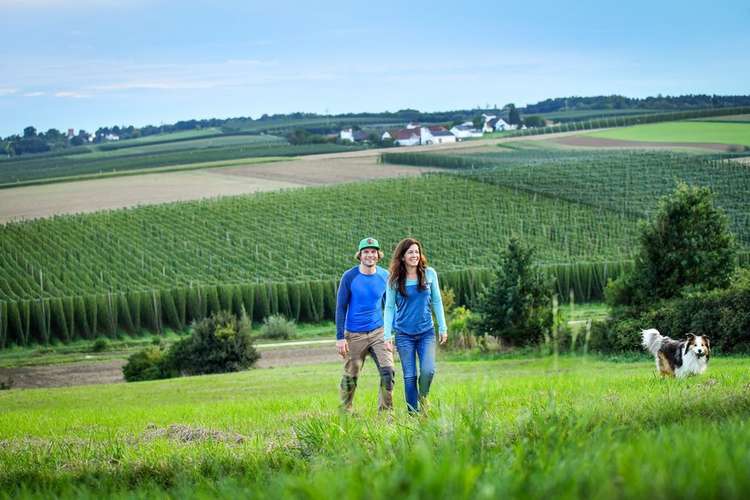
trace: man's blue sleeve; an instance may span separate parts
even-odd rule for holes
[[[351,292],[351,279],[348,272],[345,272],[340,281],[337,294],[337,298],[335,318],[336,324],[336,340],[344,340],[345,323]]]

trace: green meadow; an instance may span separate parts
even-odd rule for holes
[[[669,122],[632,126],[590,133],[586,135],[593,137],[634,141],[661,142],[710,143],[750,146],[750,123],[687,121]]]
[[[651,360],[621,363],[585,356],[473,358],[462,362],[447,355],[439,360],[428,415],[415,418],[406,414],[400,378],[395,389],[396,411],[390,416],[376,414],[376,372],[369,361],[361,378],[353,416],[339,415],[336,404],[340,365],[333,363],[129,384],[0,392],[0,498],[100,497],[125,498],[161,497],[186,498],[533,498],[746,498],[750,487],[750,395],[747,376],[750,361],[737,358],[714,358],[706,375],[684,380],[657,378]]]

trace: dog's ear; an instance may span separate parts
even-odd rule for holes
[[[709,359],[711,350],[710,345],[710,341],[709,337],[705,336],[702,337],[705,344],[706,350],[706,357],[707,361]]]
[[[689,350],[691,346],[695,344],[696,336],[692,333],[688,333],[686,338],[683,355],[687,355]]]

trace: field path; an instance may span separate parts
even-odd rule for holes
[[[304,156],[293,160],[194,170],[147,174],[0,189],[0,225],[10,221],[38,218],[61,214],[85,213],[143,205],[192,200],[308,186],[329,185],[373,179],[416,175],[435,169],[416,167],[378,164],[377,159],[382,152],[391,151],[405,152],[474,149],[493,146],[501,142],[540,140],[549,139],[553,134],[536,136],[461,142],[453,144],[408,147],[392,149],[378,149]]]
[[[126,362],[125,358],[105,361],[78,362],[49,365],[10,368],[0,368],[0,383],[7,383],[10,378],[12,381],[12,389],[63,387],[98,384],[108,384],[124,382],[122,368]],[[275,368],[296,365],[334,362],[340,359],[335,350],[335,341],[329,340],[306,341],[259,345],[258,349],[261,353],[261,359],[256,363],[256,368]]]

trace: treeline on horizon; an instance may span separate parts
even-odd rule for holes
[[[490,113],[506,117],[513,104],[506,104],[503,108],[471,109],[431,112],[424,112],[414,109],[403,109],[398,111],[347,113],[334,115],[300,112],[285,114],[264,114],[258,118],[246,117],[198,119],[185,120],[157,126],[147,125],[143,127],[125,126],[100,127],[92,135],[81,129],[71,138],[56,129],[38,133],[33,126],[26,127],[21,135],[15,134],[0,140],[0,154],[12,156],[30,153],[40,153],[72,146],[79,146],[91,142],[96,144],[104,142],[110,133],[122,139],[131,139],[169,133],[212,128],[217,128],[217,135],[237,133],[273,133],[287,136],[291,143],[295,143],[295,131],[303,130],[308,133],[322,135],[347,127],[379,123],[383,125],[410,122],[439,123],[458,123],[468,120],[475,120],[480,113]],[[702,108],[716,108],[750,106],[750,95],[725,95],[689,94],[680,96],[662,96],[639,98],[631,98],[619,95],[583,97],[576,96],[552,98],[518,109],[524,115],[571,111],[622,110],[684,110]]]

